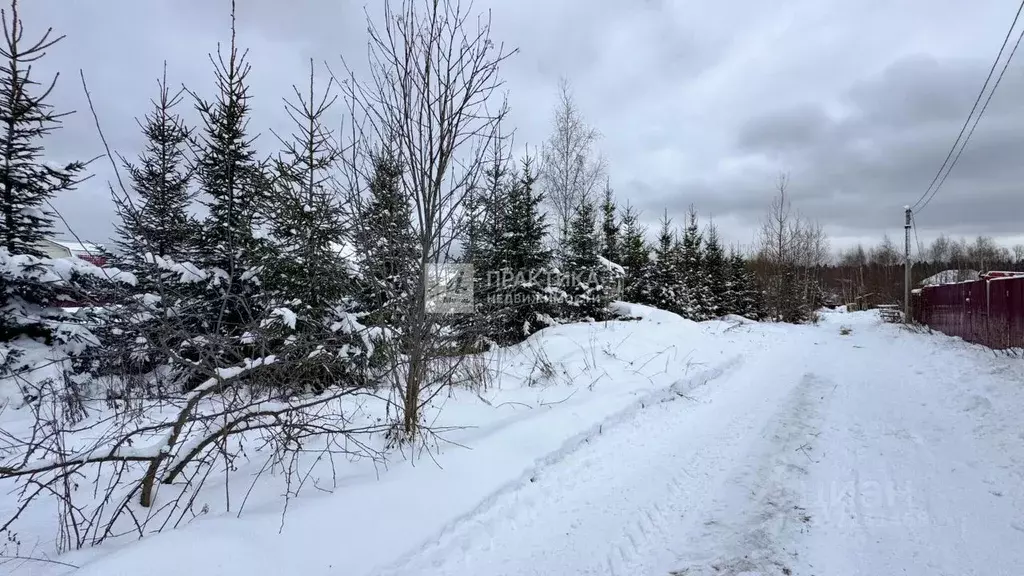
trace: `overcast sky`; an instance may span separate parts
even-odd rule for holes
[[[729,242],[750,243],[756,223],[770,202],[777,173],[789,172],[794,208],[824,224],[838,248],[862,239],[873,244],[885,233],[902,237],[902,205],[914,203],[931,181],[967,115],[1018,5],[1017,0],[777,0],[476,0],[477,9],[492,9],[496,39],[521,50],[504,67],[517,143],[541,144],[548,131],[560,75],[569,78],[583,115],[604,134],[601,144],[617,196],[639,207],[653,224],[666,207],[679,220],[690,203],[707,219],[712,216]],[[59,108],[79,110],[47,143],[48,154],[57,161],[95,157],[103,152],[77,74],[83,68],[110,146],[129,157],[137,152],[141,139],[134,118],[146,112],[165,58],[170,81],[209,94],[213,73],[206,55],[229,36],[229,0],[22,0],[21,12],[30,38],[48,26],[67,36],[37,68],[63,73],[52,103]],[[1024,241],[1024,54],[1018,54],[952,176],[917,221],[923,241],[940,233],[995,236],[1011,243]],[[270,128],[288,128],[281,101],[307,73],[309,57],[335,62],[365,58],[364,0],[239,0],[239,41],[251,51],[254,129],[268,153],[274,146]],[[55,203],[80,236],[104,243],[112,232],[113,209],[105,183],[112,175],[104,159],[92,165],[97,177]]]

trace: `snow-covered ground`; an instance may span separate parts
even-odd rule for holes
[[[36,562],[0,565],[19,574],[254,576],[276,574],[364,576],[415,575],[776,575],[939,574],[1018,575],[1024,560],[1024,364],[944,336],[912,333],[880,322],[874,313],[826,313],[817,327],[758,324],[737,319],[696,324],[662,312],[636,307],[642,321],[556,327],[489,359],[497,376],[485,393],[458,391],[440,406],[436,426],[467,426],[448,433],[439,453],[393,464],[379,473],[368,463],[352,463],[334,489],[293,500],[283,516],[278,494],[264,489],[241,515],[212,515],[177,530],[57,558],[82,569]]]

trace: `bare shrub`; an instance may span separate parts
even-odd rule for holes
[[[549,356],[546,350],[543,346],[536,343],[536,340],[528,340],[528,349],[533,360],[529,376],[527,377],[528,386],[543,385],[554,384],[559,372]]]

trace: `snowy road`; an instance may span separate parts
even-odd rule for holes
[[[771,332],[766,345],[676,384],[676,393],[590,438],[583,446],[540,470],[533,478],[379,574],[393,575],[692,575],[784,574],[829,576],[896,574],[1018,576],[1024,560],[1024,428],[1020,424],[1021,371],[1005,371],[1007,363],[989,363],[977,351],[937,345],[929,337],[901,334],[868,316],[836,315],[817,327],[793,331],[764,325],[756,329]],[[840,335],[839,323],[855,321],[850,335]]]

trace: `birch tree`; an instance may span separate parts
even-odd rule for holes
[[[574,99],[569,82],[563,78],[559,84],[558,102],[554,111],[552,131],[542,149],[542,186],[544,194],[554,215],[554,231],[560,245],[564,245],[574,213],[583,202],[591,201],[605,179],[606,165],[596,148],[600,133],[586,122]]]

